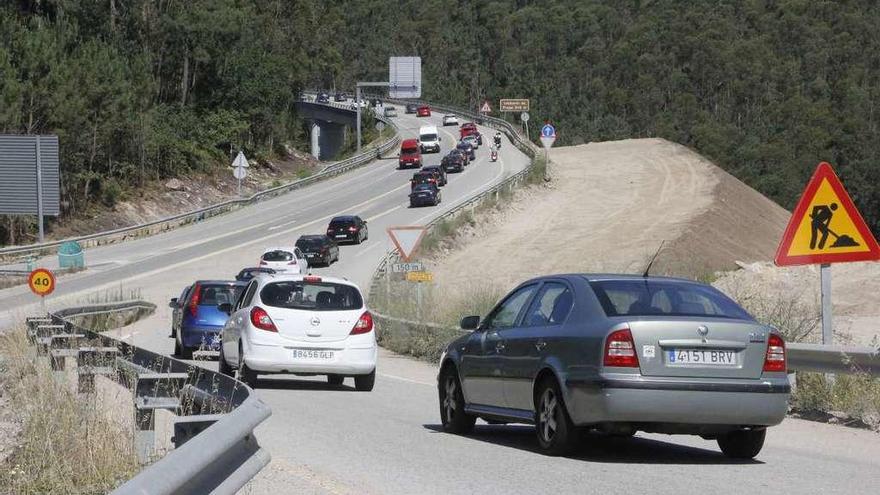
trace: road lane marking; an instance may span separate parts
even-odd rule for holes
[[[276,230],[285,226],[295,223],[297,220],[295,219],[290,221],[286,222],[273,226],[268,227],[267,230],[270,231]]]
[[[379,376],[390,379],[404,382],[434,387],[436,385],[432,383],[428,383],[398,376],[382,373],[377,373]]]

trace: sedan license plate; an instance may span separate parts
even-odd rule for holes
[[[345,234],[338,234],[334,236],[337,238],[345,238],[348,236]]]
[[[679,349],[667,350],[667,364],[671,366],[681,366],[734,367],[737,365],[737,352],[730,350]]]
[[[332,360],[334,355],[334,351],[328,350],[300,349],[293,349],[293,358],[296,359],[317,360],[321,361],[326,360]]]

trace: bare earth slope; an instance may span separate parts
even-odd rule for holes
[[[785,210],[685,147],[660,139],[636,139],[559,148],[552,151],[553,190],[523,198],[493,226],[442,261],[436,272],[441,282],[493,279],[507,287],[532,275],[557,272],[641,272],[662,241],[665,245],[651,272],[697,277],[717,271],[736,268],[735,261],[770,260],[789,215]]]

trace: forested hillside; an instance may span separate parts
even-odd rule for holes
[[[48,0],[13,2],[0,15],[1,129],[6,132],[57,132],[62,138],[67,206],[72,212],[88,201],[100,200],[110,190],[195,167],[211,166],[229,145],[271,151],[273,144],[290,138],[296,125],[291,103],[300,87],[351,88],[356,80],[384,80],[389,55],[421,55],[426,99],[473,107],[484,98],[531,97],[533,122],[551,118],[560,130],[560,145],[629,137],[660,136],[696,148],[749,184],[790,209],[819,160],[832,161],[875,232],[880,234],[880,133],[875,105],[880,95],[880,9],[874,1],[764,0],[696,0],[680,2],[637,0],[409,0],[401,1],[141,0]]]

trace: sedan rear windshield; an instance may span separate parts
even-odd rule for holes
[[[607,316],[683,316],[716,317],[752,320],[751,316],[733,301],[719,291],[709,286],[683,282],[631,279],[633,280],[615,280],[593,281],[590,284],[597,296]]]
[[[233,304],[244,289],[244,286],[228,285],[215,285],[200,285],[199,301],[198,305],[215,306],[225,303]]]
[[[361,295],[357,289],[348,285],[325,282],[286,281],[267,284],[260,292],[260,297],[263,303],[268,306],[282,308],[321,311],[356,310],[363,307],[363,301]]]
[[[301,249],[308,249],[321,248],[327,242],[325,239],[315,238],[310,239],[299,239],[296,243],[297,247]]]
[[[293,253],[287,251],[278,250],[274,251],[270,251],[263,254],[262,260],[269,262],[277,262],[290,261],[294,259]]]

